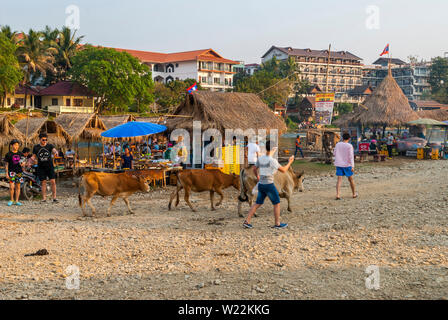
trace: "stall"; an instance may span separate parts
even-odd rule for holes
[[[146,137],[166,131],[166,126],[155,124],[156,123],[131,121],[108,130],[102,133],[101,136],[107,140],[111,140],[114,147],[119,143],[119,148],[120,152],[114,149],[110,155],[103,154],[105,167],[109,167],[111,172],[116,171],[120,162],[121,164],[121,151],[123,142],[130,141],[137,141],[136,139],[140,138],[139,143],[144,142]],[[154,187],[158,181],[163,187],[166,186],[166,182],[171,173],[182,169],[182,167],[175,164],[169,159],[164,159],[151,153],[150,154],[138,152],[133,155],[132,168],[141,172],[146,175],[151,177]],[[109,165],[111,159],[112,161],[112,166]]]
[[[426,146],[416,148],[416,155],[417,159],[432,159],[447,158],[448,153],[447,142],[447,130],[448,124],[437,120],[431,119],[423,118],[408,122],[408,125],[411,126],[417,127],[421,129],[419,132],[424,136],[426,140]]]

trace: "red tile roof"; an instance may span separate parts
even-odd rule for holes
[[[232,64],[238,64],[238,62],[232,60],[226,59],[221,56],[212,49],[206,49],[191,51],[172,53],[161,53],[145,51],[133,50],[129,49],[113,48],[116,50],[122,52],[127,52],[133,56],[139,59],[141,62],[158,63],[179,62],[184,61],[195,61],[199,60],[204,61],[211,61],[227,63]]]
[[[28,96],[29,95],[37,95],[39,94],[38,90],[35,89],[28,86],[27,85],[27,90],[25,90],[26,88],[26,87],[20,84],[15,88],[15,94],[25,94],[25,91]]]
[[[39,95],[46,96],[52,95],[59,96],[95,96],[92,92],[85,87],[74,82],[66,81],[62,81],[43,89],[39,93]]]

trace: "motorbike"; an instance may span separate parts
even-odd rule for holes
[[[30,170],[29,172],[24,171],[22,175],[23,181],[21,193],[26,200],[31,200],[36,196],[41,194],[42,190],[42,186],[41,182],[35,173],[36,172],[36,168],[34,165]],[[47,188],[47,192],[50,192],[50,186],[48,183],[46,187]]]

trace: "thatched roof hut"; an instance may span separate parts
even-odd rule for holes
[[[210,128],[217,129],[222,132],[226,129],[253,129],[256,131],[262,129],[276,129],[281,133],[285,132],[287,128],[284,120],[275,114],[257,95],[250,93],[239,93],[200,91],[195,91],[185,99],[172,115],[178,116],[169,118],[168,117],[166,125],[170,131],[179,128],[183,128],[191,131],[193,126],[193,121],[201,121],[203,130]]]
[[[390,70],[389,70],[388,74],[380,84],[366,100],[350,115],[348,120],[349,124],[366,125],[393,126],[403,125],[408,122],[419,118],[416,112],[412,110],[412,109],[407,98],[393,77]]]
[[[110,129],[128,122],[134,120],[134,116],[130,115],[117,115],[115,116],[99,116],[99,118],[104,124],[106,128],[106,129]]]
[[[135,121],[140,122],[150,122],[158,124],[161,123],[161,122],[163,118],[162,116],[157,116],[153,117],[135,117]]]
[[[39,118],[35,118],[23,119],[17,122],[15,126],[23,135],[27,137],[26,140],[27,144],[35,144],[39,143],[39,133],[47,133],[49,142],[57,147],[63,147],[69,144],[70,138],[67,132],[58,124],[54,121],[50,120],[44,116]]]
[[[66,113],[58,116],[54,121],[63,127],[69,135],[71,142],[78,141],[82,139],[89,140],[101,140],[101,133],[106,130],[106,127],[97,114],[89,113]]]
[[[18,139],[20,141],[24,141],[25,137],[26,136],[19,131],[9,120],[6,114],[2,114],[1,116],[0,114],[0,145],[3,146],[7,144],[12,140],[14,139]]]
[[[418,116],[421,118],[427,118],[436,120],[441,121],[447,121],[448,119],[448,110],[440,109],[435,109],[431,110],[425,110],[417,111]]]

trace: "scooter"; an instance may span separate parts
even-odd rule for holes
[[[36,196],[41,194],[42,190],[42,186],[41,182],[35,173],[36,171],[36,167],[38,166],[33,166],[30,170],[29,172],[24,171],[22,175],[23,180],[21,193],[24,197],[27,200],[31,200]],[[50,186],[48,183],[46,187],[47,188],[47,192],[50,192]]]

